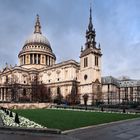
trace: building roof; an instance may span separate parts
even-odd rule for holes
[[[103,85],[108,84],[112,84],[117,86],[118,87],[131,87],[140,86],[140,80],[128,79],[124,79],[120,80],[111,76],[105,76],[107,77],[102,77],[102,83]]]
[[[107,77],[102,77],[101,82],[102,80],[102,84],[112,84],[118,86],[119,86],[119,80],[111,76],[105,76]]]
[[[39,33],[33,33],[32,35],[27,38],[24,45],[34,43],[32,44],[37,43],[44,44],[48,46],[49,48],[51,46],[50,43],[46,37]]]

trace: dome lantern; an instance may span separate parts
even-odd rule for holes
[[[36,20],[34,33],[38,33],[41,34],[41,27],[39,17],[38,13],[37,16]]]

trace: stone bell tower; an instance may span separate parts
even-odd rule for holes
[[[81,48],[80,63],[80,77],[81,79],[80,84],[81,100],[83,104],[82,96],[85,94],[88,94],[88,104],[91,104],[96,102],[100,100],[98,96],[101,94],[101,55],[102,57],[100,45],[99,43],[98,48],[96,46],[96,42],[95,40],[96,34],[95,30],[93,26],[92,19],[92,10],[90,6],[90,14],[88,28],[86,31],[86,41],[84,49],[83,47]]]

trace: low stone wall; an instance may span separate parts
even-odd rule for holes
[[[4,107],[10,109],[34,109],[41,108],[39,109],[45,108],[43,109],[48,108],[52,105],[49,103],[0,103],[0,107]]]

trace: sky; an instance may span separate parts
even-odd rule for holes
[[[113,76],[117,78],[123,76],[127,76],[133,79],[140,79],[140,23],[140,9],[139,11],[140,4],[140,0],[0,0],[0,69],[4,68],[6,63],[14,65],[18,63],[18,54],[21,50],[27,38],[33,33],[36,16],[39,13],[42,29],[42,33],[46,36],[49,41],[54,52],[57,58],[57,63],[66,60],[73,59],[80,62],[79,58],[80,54],[81,46],[85,44],[85,34],[89,21],[89,12],[90,2],[92,5],[93,25],[96,31],[96,42],[101,44],[102,54],[102,76]]]

